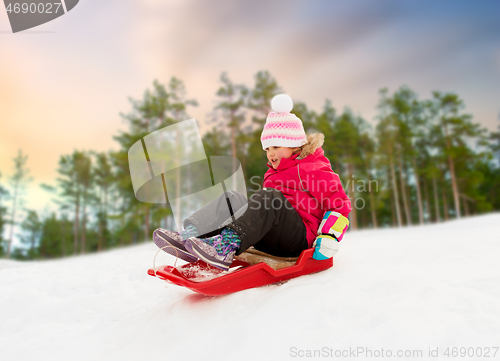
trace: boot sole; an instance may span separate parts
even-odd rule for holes
[[[181,259],[188,262],[196,262],[198,259],[187,251],[183,245],[171,238],[166,235],[165,233],[161,232],[153,231],[153,240],[156,245],[165,252]]]

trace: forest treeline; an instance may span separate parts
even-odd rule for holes
[[[431,99],[422,99],[406,85],[391,93],[388,89],[380,89],[376,118],[369,122],[350,109],[336,110],[328,98],[320,111],[311,110],[305,103],[295,102],[293,111],[303,122],[307,133],[322,132],[325,136],[324,151],[342,180],[344,187],[354,206],[350,216],[351,229],[389,227],[434,223],[500,209],[500,132],[489,132],[466,113],[464,100],[454,93],[433,92]],[[174,228],[171,208],[167,205],[142,203],[135,198],[129,171],[127,154],[130,147],[151,132],[189,118],[190,109],[198,105],[197,100],[189,98],[184,83],[173,76],[166,86],[154,80],[151,88],[145,91],[142,99],[130,99],[130,110],[120,114],[129,128],[114,135],[118,150],[105,153],[91,150],[78,150],[60,157],[57,170],[58,176],[56,184],[42,184],[43,189],[52,194],[59,210],[50,214],[42,214],[24,207],[24,190],[30,179],[26,156],[21,149],[13,161],[13,172],[9,176],[0,174],[0,256],[20,259],[53,258],[98,251],[151,239],[151,233],[156,227]],[[246,179],[249,195],[261,184],[267,161],[265,153],[261,147],[260,136],[273,96],[285,91],[268,71],[256,73],[253,86],[233,83],[225,72],[221,75],[218,87],[214,95],[215,104],[208,121],[210,130],[202,136],[206,155],[230,155],[240,160]],[[21,241],[21,246],[12,247],[16,234]]]

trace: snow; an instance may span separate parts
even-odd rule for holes
[[[434,225],[350,232],[345,238],[330,270],[291,280],[287,283],[259,288],[219,297],[205,297],[147,275],[157,249],[152,242],[97,254],[73,257],[61,260],[29,262],[0,261],[0,359],[4,361],[23,360],[187,360],[204,359],[271,360],[310,359],[316,349],[318,358],[333,359],[336,352],[360,351],[357,359],[375,359],[378,352],[392,352],[392,359],[418,359],[409,353],[422,350],[422,359],[447,359],[444,354],[447,347],[490,347],[490,357],[500,345],[500,214],[496,213]],[[174,263],[173,257],[160,253],[155,264]],[[429,358],[428,352],[437,348],[440,356]],[[408,356],[396,357],[396,351],[406,351]]]

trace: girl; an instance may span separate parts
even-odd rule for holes
[[[351,209],[351,204],[342,187],[338,176],[333,170],[321,147],[324,141],[324,134],[312,134],[306,137],[301,120],[291,112],[294,103],[288,95],[282,94],[273,98],[272,103],[273,112],[269,113],[261,136],[262,148],[266,150],[269,168],[264,177],[263,189],[255,193],[247,202],[244,196],[235,192],[227,192],[204,207],[184,221],[185,230],[179,233],[157,228],[153,235],[155,243],[169,253],[191,262],[199,258],[212,265],[225,270],[229,269],[234,257],[252,246],[261,251],[280,257],[297,257],[305,249],[315,247],[314,259],[324,259],[332,257],[338,251],[338,245],[349,225],[347,217]],[[216,209],[226,203],[226,197],[236,212],[230,219],[221,219]]]

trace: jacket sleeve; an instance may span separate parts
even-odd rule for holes
[[[308,189],[310,193],[319,203],[324,212],[333,211],[340,213],[347,218],[351,210],[351,202],[349,198],[346,194],[342,186],[338,175],[330,169],[328,170],[320,170],[313,172],[312,177],[308,177]]]

